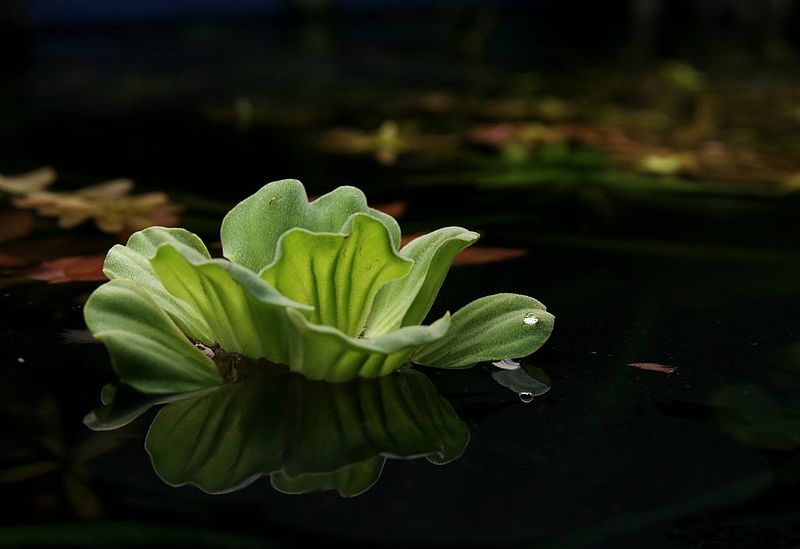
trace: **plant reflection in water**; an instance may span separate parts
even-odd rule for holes
[[[103,392],[103,406],[86,415],[86,425],[100,431],[124,426],[155,404],[166,403],[150,426],[145,445],[157,474],[167,483],[174,486],[192,484],[209,493],[226,493],[246,486],[268,474],[275,489],[294,494],[333,489],[345,497],[358,495],[369,489],[380,477],[386,458],[425,458],[433,464],[445,464],[460,457],[469,441],[469,430],[423,372],[409,369],[376,379],[361,379],[335,384],[309,380],[283,367],[264,362],[242,361],[236,365],[236,380],[213,389],[177,395],[143,395],[126,386],[108,387]]]

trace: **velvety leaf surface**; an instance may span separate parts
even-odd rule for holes
[[[171,245],[165,245],[159,248],[151,262],[156,275],[171,294],[192,306],[211,329],[215,339],[208,343],[217,343],[228,353],[236,352],[251,358],[266,358],[275,362],[286,363],[288,359],[288,325],[286,317],[286,307],[311,308],[288,299],[266,283],[253,272],[224,260],[206,260],[197,257],[194,263]]]
[[[250,364],[242,380],[196,398],[170,404],[161,410],[151,426],[146,443],[156,472],[170,485],[194,484],[210,493],[226,492],[249,483],[261,476],[273,474],[276,487],[288,491],[308,491],[334,488],[347,495],[358,494],[374,482],[372,478],[379,456],[416,457],[432,454],[434,460],[453,459],[462,453],[469,439],[469,432],[431,382],[420,372],[411,370],[374,380],[359,379],[349,383],[331,384],[310,381],[272,364]]]
[[[416,238],[401,249],[400,255],[414,261],[413,266],[408,275],[383,287],[377,295],[367,326],[366,335],[370,336],[382,334],[402,326],[417,325],[424,320],[432,305],[455,256],[478,239],[478,234],[459,227],[447,227]]]
[[[444,337],[450,325],[450,317],[446,315],[429,326],[410,326],[373,338],[356,338],[347,336],[337,329],[312,323],[303,315],[290,309],[287,314],[294,327],[289,333],[290,356],[288,363],[292,370],[301,373],[310,379],[336,382],[347,381],[359,376],[370,378],[386,375],[404,365],[411,354],[417,347]]]
[[[386,227],[395,248],[399,247],[400,229],[393,217],[367,206],[365,195],[357,188],[346,186],[340,187],[309,204],[303,184],[296,180],[283,180],[270,183],[235,206],[222,220],[221,237],[225,257],[255,272],[259,272],[273,261],[276,255],[278,241],[285,232],[295,228],[302,228],[314,232],[339,233],[354,213],[365,213],[377,219]]]
[[[530,297],[517,294],[504,293],[487,296],[476,300],[462,308],[453,315],[451,327],[446,336],[419,349],[412,358],[415,362],[430,366],[448,368],[466,367],[477,362],[527,356],[542,346],[552,333],[554,318],[541,303]]]
[[[312,322],[338,328],[348,336],[359,336],[362,331],[376,294],[387,283],[405,276],[412,267],[412,261],[400,257],[394,249],[388,232],[381,222],[365,214],[353,216],[349,234],[312,233],[304,229],[293,229],[280,238],[276,260],[261,273],[262,278],[289,298],[315,308],[308,316]]]
[[[102,270],[109,279],[121,279],[133,281],[140,287],[162,308],[172,317],[184,333],[193,339],[209,343],[215,340],[214,335],[195,307],[177,298],[169,293],[156,275],[151,265],[150,261],[160,246],[167,244],[180,249],[187,255],[192,256],[195,260],[210,259],[208,251],[200,238],[187,230],[174,228],[152,227],[133,234],[125,245],[116,245],[109,251]]]
[[[213,362],[193,345],[145,290],[132,282],[125,280],[114,280],[103,285],[94,292],[85,305],[84,313],[86,322],[95,337],[106,345],[111,356],[113,366],[122,381],[144,393],[176,393],[194,391],[219,385],[222,381]]]

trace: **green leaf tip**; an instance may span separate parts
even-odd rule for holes
[[[440,368],[461,368],[479,361],[522,357],[540,348],[552,331],[553,317],[536,299],[511,293],[485,297],[428,325],[423,325],[455,256],[478,239],[478,234],[460,227],[445,227],[415,239],[400,248],[400,227],[392,217],[368,206],[365,195],[355,187],[340,187],[310,202],[300,181],[284,180],[270,183],[235,206],[223,219],[221,234],[224,258],[213,259],[199,237],[183,229],[152,227],[133,234],[126,245],[115,245],[109,252],[103,269],[111,281],[97,289],[85,306],[85,319],[91,331],[107,345],[120,378],[136,390],[159,395],[201,390],[224,383],[213,358],[195,345],[229,354],[279,363],[313,380],[337,381],[385,376],[411,361]]]

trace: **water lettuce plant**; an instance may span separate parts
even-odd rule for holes
[[[455,312],[423,325],[455,256],[478,239],[478,234],[460,227],[446,227],[417,238],[401,247],[401,228],[391,216],[369,207],[361,190],[342,186],[310,203],[301,182],[293,180],[271,182],[233,208],[222,221],[221,236],[224,258],[213,259],[199,237],[183,229],[152,227],[133,234],[126,245],[115,245],[108,254],[103,269],[110,281],[98,288],[85,305],[85,319],[94,336],[106,344],[120,379],[139,391],[149,393],[179,393],[217,386],[236,373],[220,366],[216,356],[242,356],[282,364],[310,379],[337,382],[388,375],[410,362],[440,368],[462,368],[483,361],[526,356],[540,347],[551,334],[554,318],[539,301],[524,295],[505,293],[482,297]]]

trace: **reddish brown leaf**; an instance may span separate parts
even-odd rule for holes
[[[656,363],[629,363],[628,366],[640,369],[642,370],[658,372],[667,374],[671,374],[675,372],[677,368],[669,365],[664,365]]]
[[[25,260],[11,255],[5,254],[0,254],[0,267],[20,267],[25,265]]]
[[[454,259],[453,266],[477,265],[495,263],[509,260],[525,256],[528,252],[524,249],[497,247],[491,247],[473,246],[464,250]],[[412,233],[401,236],[401,246],[402,246],[427,233]]]
[[[494,263],[505,261],[521,257],[527,255],[527,250],[523,249],[496,247],[487,247],[476,246],[465,249],[454,259],[453,266],[475,265]]]
[[[46,261],[37,267],[29,270],[25,273],[27,277],[37,280],[45,281],[51,284],[78,281],[103,281],[107,279],[102,271],[105,255],[96,256],[80,256],[66,257],[50,261]]]
[[[374,208],[395,218],[402,218],[406,211],[407,207],[407,203],[404,201],[396,201],[387,203],[375,205]]]
[[[0,211],[0,243],[18,239],[28,235],[33,229],[35,224],[35,220],[32,214],[28,211],[12,210]]]

